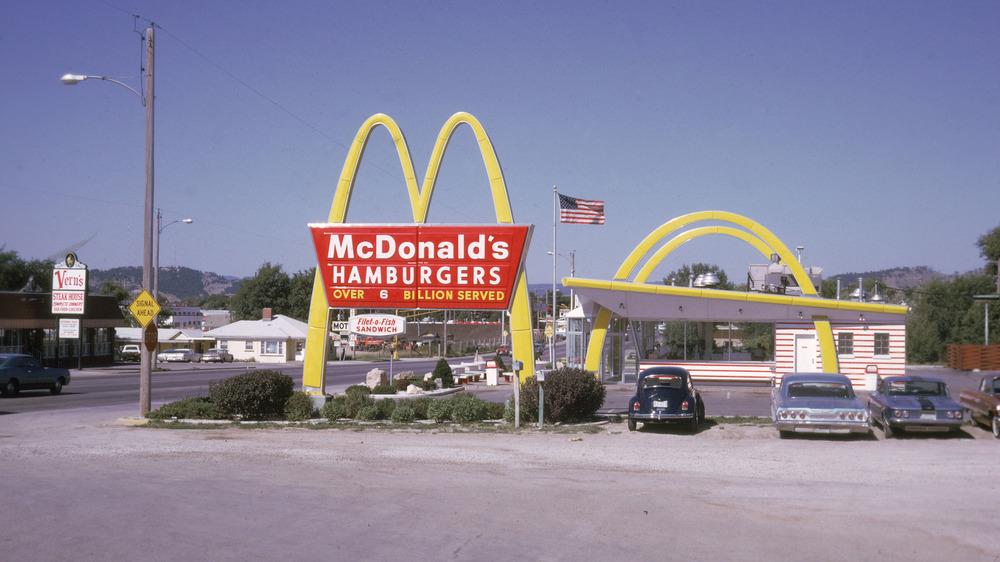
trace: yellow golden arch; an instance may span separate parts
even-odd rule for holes
[[[659,248],[639,270],[633,281],[637,283],[643,283],[664,258],[682,244],[698,237],[713,234],[721,234],[741,239],[760,251],[767,258],[776,253],[782,262],[788,266],[804,295],[818,295],[808,275],[781,240],[763,226],[745,217],[725,211],[702,211],[681,216],[665,223],[652,232],[629,254],[615,274],[614,281],[626,281],[645,255],[659,242],[676,231],[693,223],[703,221],[715,221],[726,222],[740,227],[745,230],[722,226],[696,228],[678,235]],[[595,373],[599,370],[601,354],[613,311],[600,307],[594,323],[584,368]],[[823,371],[837,372],[839,368],[833,334],[828,318],[824,316],[812,316],[820,346]]]
[[[442,128],[434,147],[422,187],[418,187],[416,174],[404,135],[397,125],[389,116],[382,114],[373,115],[361,126],[349,150],[335,193],[328,222],[345,223],[358,168],[372,131],[381,125],[389,130],[397,151],[405,179],[415,223],[425,223],[439,168],[448,144],[455,130],[462,124],[467,124],[473,129],[488,175],[498,224],[514,222],[501,168],[490,140],[485,130],[474,116],[461,111],[451,116]],[[314,283],[309,316],[304,363],[303,388],[307,393],[325,394],[325,369],[329,332],[329,308],[320,272],[317,267]],[[526,275],[523,270],[517,282],[511,309],[512,357],[533,358],[532,337]],[[524,361],[523,377],[534,376],[534,360]]]

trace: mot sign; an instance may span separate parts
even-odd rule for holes
[[[509,310],[518,277],[521,273],[533,226],[515,225],[381,225],[332,223],[310,224],[329,308],[423,308],[497,310]]]

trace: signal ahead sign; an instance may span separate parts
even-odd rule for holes
[[[129,310],[142,327],[146,327],[149,323],[161,310],[161,308],[149,292],[144,289],[128,307]]]

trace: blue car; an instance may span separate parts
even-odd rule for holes
[[[963,408],[959,403],[952,399],[945,383],[941,380],[936,378],[913,376],[889,376],[879,380],[876,391],[870,394],[868,400],[868,408],[870,419],[882,426],[885,438],[892,438],[895,431],[910,431],[939,432],[959,431],[964,421]]]
[[[771,403],[772,418],[780,436],[785,437],[797,433],[842,434],[871,433],[866,407],[853,391],[852,384],[848,377],[839,373],[789,373],[782,377],[780,385],[776,385],[772,390]]]
[[[47,389],[54,395],[60,393],[64,385],[69,384],[71,376],[69,370],[62,368],[51,368],[43,367],[32,355],[0,353],[0,394],[13,396],[22,390]]]
[[[630,431],[636,431],[638,421],[644,424],[655,423],[683,423],[692,431],[696,431],[700,422],[704,417],[705,407],[699,392],[694,388],[689,371],[679,367],[659,366],[643,370],[638,376],[636,393],[629,402],[628,419],[628,427]]]

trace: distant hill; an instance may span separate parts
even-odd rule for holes
[[[185,267],[173,266],[171,267],[161,267],[158,281],[160,294],[172,301],[192,297],[220,294],[234,295],[239,287],[240,278],[221,276],[215,273],[198,271]],[[89,286],[91,291],[96,291],[105,280],[111,279],[121,282],[131,293],[137,293],[142,289],[142,267],[121,267],[105,270],[89,270]]]
[[[893,288],[902,289],[913,287],[932,280],[943,279],[950,279],[955,276],[941,273],[926,266],[904,267],[860,273],[855,272],[840,274],[824,278],[832,280],[840,280],[845,285],[857,282],[858,277],[866,279],[874,278],[879,279],[886,285]]]

